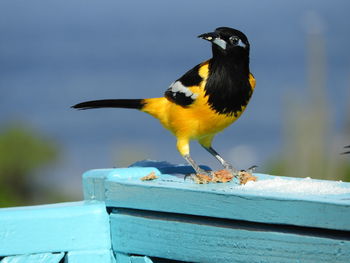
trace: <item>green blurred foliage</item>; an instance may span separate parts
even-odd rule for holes
[[[341,180],[342,181],[346,182],[350,182],[350,159],[349,161],[350,156],[347,156],[348,160],[345,160],[341,161],[337,169],[331,175],[331,177],[325,178],[324,173],[320,174],[313,173],[313,172],[309,174],[295,174],[291,175],[291,174],[287,169],[287,167],[284,162],[279,159],[276,159],[269,162],[266,166],[266,173],[274,175],[284,176],[301,177],[306,178],[304,177],[309,177],[315,179]],[[339,153],[339,158],[343,158],[342,157]]]
[[[314,21],[308,31],[306,37],[307,70],[306,74],[308,80],[306,92],[302,94],[291,93],[286,95],[285,102],[285,113],[283,127],[283,147],[279,156],[268,164],[266,169],[267,173],[278,175],[294,177],[308,177],[320,179],[350,181],[350,156],[341,154],[344,145],[347,144],[350,136],[350,111],[344,113],[348,120],[344,125],[344,129],[339,135],[333,130],[334,120],[332,113],[335,111],[329,101],[330,96],[327,92],[327,77],[326,44],[321,21]],[[318,20],[319,18],[313,16],[310,18]]]
[[[0,129],[0,207],[33,204],[36,196],[41,196],[47,201],[48,194],[53,195],[46,189],[41,187],[37,184],[38,180],[38,171],[44,167],[55,162],[58,157],[58,147],[51,141],[38,134],[24,125],[18,124],[7,125]]]

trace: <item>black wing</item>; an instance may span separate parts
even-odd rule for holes
[[[344,152],[341,154],[349,154],[350,153],[350,149],[349,151]],[[350,145],[346,146],[343,148],[350,148]]]
[[[203,80],[201,76],[199,75],[199,71],[200,65],[197,65],[197,66],[193,68],[186,73],[180,78],[174,82],[170,85],[169,89],[167,89],[164,95],[167,99],[173,102],[178,105],[185,107],[190,105],[194,102],[198,95],[198,94],[193,93],[188,87],[199,85],[202,80]]]

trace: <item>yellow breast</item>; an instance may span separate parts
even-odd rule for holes
[[[245,105],[240,111],[235,114],[220,114],[210,108],[208,101],[208,96],[205,96],[204,86],[206,82],[206,76],[208,76],[208,62],[204,62],[200,67],[199,74],[204,80],[199,84],[201,85],[189,87],[193,93],[199,94],[198,96],[193,104],[186,107],[180,106],[172,102],[165,98],[160,98],[146,99],[146,104],[142,111],[146,112],[159,119],[163,126],[172,132],[176,137],[186,137],[190,139],[198,139],[204,136],[213,135],[221,131],[238,119],[245,109]],[[255,86],[255,80],[252,74],[250,74],[249,81],[253,90]]]

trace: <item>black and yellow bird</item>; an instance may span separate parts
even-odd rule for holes
[[[77,109],[110,108],[129,108],[136,109],[149,114],[158,119],[164,127],[172,132],[177,137],[177,149],[183,157],[193,168],[197,174],[211,175],[201,169],[191,157],[189,144],[191,140],[196,140],[228,170],[236,176],[239,172],[229,163],[222,158],[212,147],[212,143],[214,136],[238,119],[244,111],[251,97],[255,87],[255,80],[249,69],[249,60],[250,44],[245,34],[238,30],[226,27],[219,27],[213,32],[197,36],[212,43],[212,58],[194,67],[170,85],[163,97],[142,99],[117,99],[99,100],[83,102],[72,107]]]

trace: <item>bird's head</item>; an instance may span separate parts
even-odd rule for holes
[[[199,35],[198,37],[208,41],[212,43],[213,54],[228,55],[241,55],[245,54],[249,55],[250,44],[245,34],[238,30],[232,28],[226,27],[218,27],[214,32],[206,33]]]

